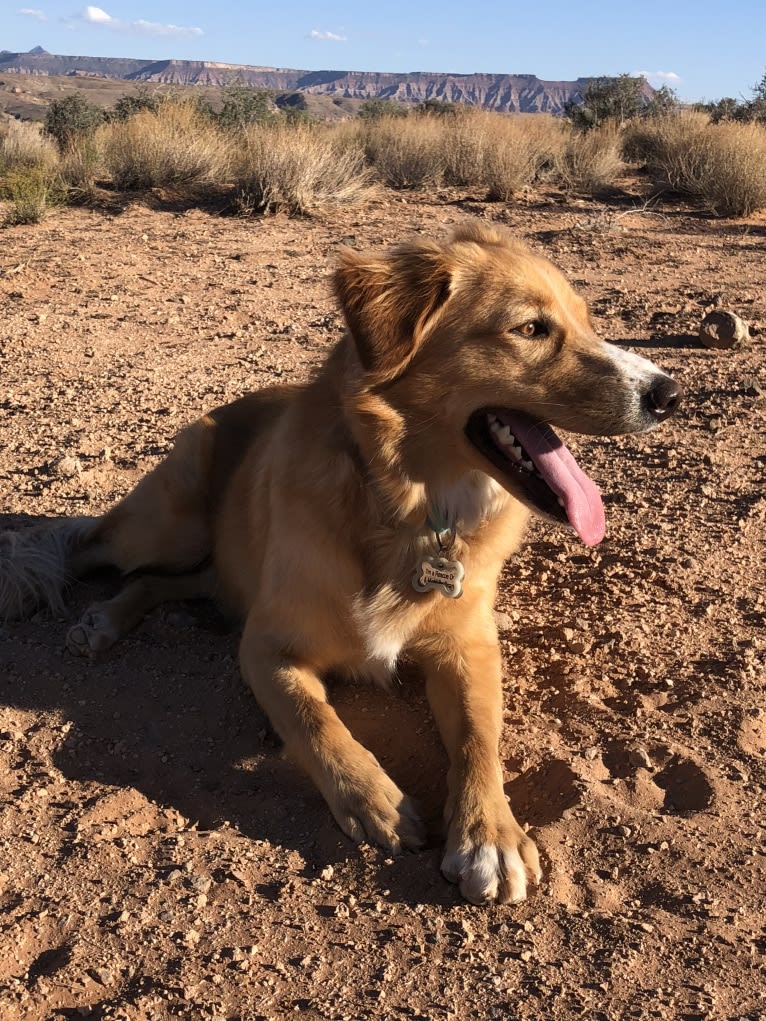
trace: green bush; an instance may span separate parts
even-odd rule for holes
[[[44,129],[56,142],[62,152],[85,137],[94,133],[97,128],[105,119],[104,112],[88,101],[82,93],[76,92],[61,99],[55,100],[51,103],[46,113]]]
[[[274,118],[274,103],[272,95],[267,89],[253,89],[238,83],[234,83],[223,88],[222,92],[223,100],[223,105],[217,116],[218,123],[226,129],[240,131],[253,123],[264,123]]]
[[[143,84],[137,87],[134,93],[121,97],[110,111],[109,119],[121,121],[125,121],[139,112],[146,111],[157,113],[163,97],[155,92],[150,91],[147,85]]]
[[[406,117],[409,115],[409,108],[402,103],[392,100],[380,98],[373,98],[365,101],[361,104],[359,111],[359,117],[364,120],[373,121],[383,118]]]
[[[643,96],[644,78],[622,74],[616,77],[597,77],[589,80],[584,90],[581,104],[571,102],[565,105],[565,115],[577,128],[584,130],[597,126],[609,120],[615,121],[621,124],[640,115],[645,104]]]

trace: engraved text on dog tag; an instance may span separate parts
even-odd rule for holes
[[[465,574],[464,566],[459,561],[452,561],[442,557],[427,556],[422,559],[416,570],[412,580],[413,587],[416,591],[423,592],[434,590],[440,591],[449,598],[456,598],[463,594],[462,582]]]

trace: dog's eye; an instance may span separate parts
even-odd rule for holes
[[[517,328],[516,332],[524,337],[531,338],[547,335],[548,329],[545,323],[539,320],[535,320],[528,322]]]

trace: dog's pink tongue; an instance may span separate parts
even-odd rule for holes
[[[512,432],[528,454],[550,488],[563,502],[567,518],[585,545],[592,546],[598,544],[605,535],[605,514],[600,492],[597,486],[581,469],[567,447],[547,423],[539,423],[524,416],[507,416]]]

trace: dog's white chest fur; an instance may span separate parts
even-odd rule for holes
[[[416,630],[420,616],[410,603],[405,604],[390,584],[384,584],[370,596],[357,595],[353,601],[352,614],[365,654],[364,673],[379,683],[387,683],[408,640]]]
[[[469,534],[473,532],[486,520],[492,517],[502,508],[507,495],[501,485],[483,472],[473,471],[455,482],[433,490],[428,493],[430,511],[440,520],[456,526],[459,530]]]

